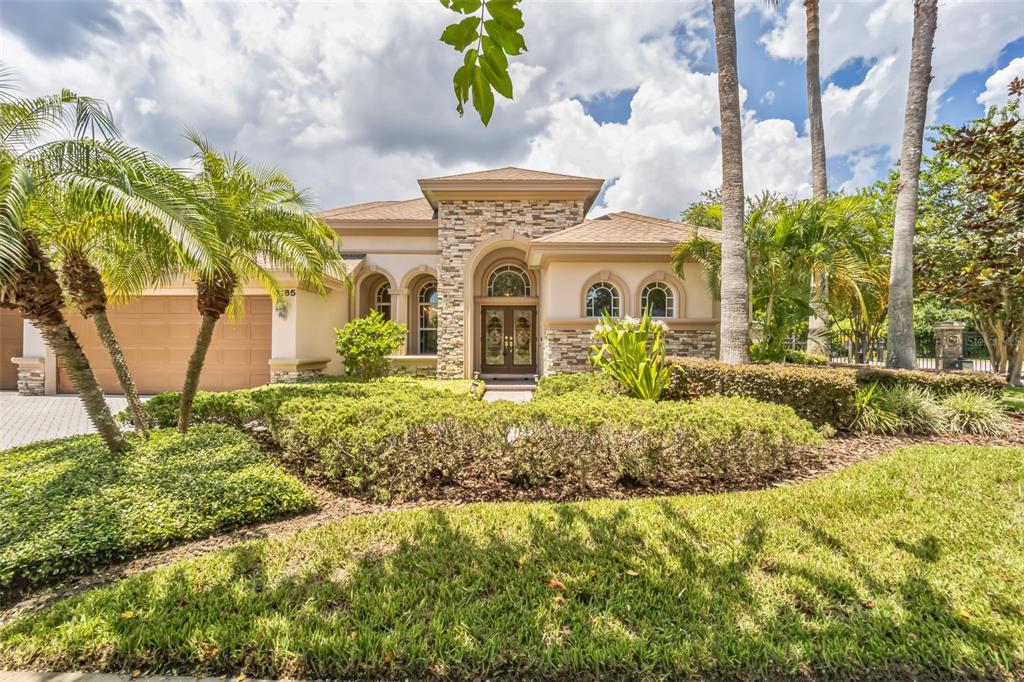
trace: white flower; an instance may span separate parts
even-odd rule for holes
[[[663,332],[668,332],[669,330],[667,323],[662,320],[653,320],[653,324],[655,327]]]

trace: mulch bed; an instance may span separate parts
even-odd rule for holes
[[[246,541],[287,534],[356,516],[407,509],[430,507],[454,508],[478,501],[576,501],[595,498],[626,499],[672,494],[706,494],[770,488],[806,482],[904,446],[933,445],[1024,446],[1024,416],[1013,416],[1014,428],[1009,434],[999,437],[969,435],[891,436],[844,434],[834,437],[771,478],[728,485],[696,481],[683,488],[635,487],[612,485],[584,490],[560,484],[524,489],[509,485],[501,488],[475,489],[462,486],[450,486],[431,490],[429,498],[399,504],[385,505],[339,495],[306,483],[317,499],[320,507],[317,511],[221,532],[207,538],[181,544],[169,549],[151,552],[130,560],[34,593],[11,596],[0,602],[0,624],[87,590],[125,577],[192,557],[196,557]]]

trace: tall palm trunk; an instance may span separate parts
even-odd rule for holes
[[[57,276],[36,240],[31,235],[24,235],[26,258],[23,268],[13,285],[13,303],[22,315],[37,327],[50,347],[61,360],[83,403],[90,420],[111,451],[118,452],[126,450],[128,446],[113,417],[81,346],[62,314],[63,296]]]
[[[197,281],[197,307],[202,317],[201,325],[192,354],[190,358],[181,395],[177,427],[179,431],[184,432],[189,428],[193,403],[198,389],[201,374],[217,322],[227,309],[230,303],[235,286],[235,280],[229,276],[211,281]]]
[[[937,19],[937,0],[914,0],[914,24],[908,92],[900,162],[900,176],[895,208],[894,234],[890,275],[888,338],[889,349],[887,363],[891,367],[910,369],[915,367],[916,351],[913,329],[913,244],[917,211],[918,183],[929,87],[931,79],[931,62]]]
[[[749,330],[748,293],[744,237],[744,199],[742,153],[742,136],[738,82],[734,0],[713,0],[712,4],[715,24],[720,109],[722,157],[722,235],[720,361],[731,364],[741,364],[749,361]]]
[[[62,274],[66,289],[81,314],[85,317],[91,319],[102,343],[109,356],[119,382],[126,399],[135,430],[141,436],[147,435],[147,418],[131,372],[107,315],[107,297],[100,274],[90,262],[80,254],[67,254],[62,264]]]
[[[806,73],[811,151],[812,190],[814,200],[825,201],[828,197],[828,190],[823,119],[822,115],[819,64],[820,60],[819,37],[819,0],[805,0],[807,53],[806,60]],[[828,348],[824,338],[828,325],[827,301],[828,297],[828,281],[823,274],[820,281],[811,280],[811,305],[813,313],[808,321],[807,352],[828,355]]]

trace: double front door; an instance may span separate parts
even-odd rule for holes
[[[491,374],[536,374],[536,306],[483,306],[482,311],[482,353],[481,372]]]

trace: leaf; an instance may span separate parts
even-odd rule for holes
[[[445,43],[451,46],[457,51],[461,52],[479,38],[478,28],[480,23],[480,18],[476,16],[472,16],[462,20],[460,22],[448,25],[441,34],[440,40]]]
[[[507,67],[502,65],[502,60],[507,64],[503,51],[496,47],[489,51],[485,51],[480,62],[481,68],[488,82],[503,96],[508,99],[512,99],[513,95],[513,83],[507,71]],[[500,54],[501,60],[494,56]]]
[[[474,108],[478,111],[482,122],[485,126],[488,124],[493,112],[494,104],[494,97],[491,87],[483,73],[481,68],[478,66],[474,69],[472,87],[472,100]]]
[[[454,76],[453,81],[454,90],[458,101],[457,110],[461,117],[464,113],[464,103],[469,100],[470,94],[470,89],[473,77],[473,67],[465,65],[457,70]]]
[[[630,569],[629,569],[624,572],[628,576],[635,577],[641,575],[637,571]]]
[[[547,584],[549,588],[555,589],[562,590],[566,589],[566,586],[562,582],[558,580],[553,578]]]
[[[120,614],[121,618],[127,620],[135,618],[135,614],[134,611],[128,610],[129,611],[125,611]]]
[[[491,19],[484,22],[484,27],[487,34],[490,37],[509,55],[516,56],[527,50],[525,41],[521,34],[516,31],[507,28],[503,26],[495,20]]]
[[[486,3],[486,8],[491,17],[500,24],[509,29],[515,31],[523,28],[525,24],[522,18],[522,11],[516,6],[519,0],[491,0]]]
[[[482,0],[441,0],[441,4],[447,8],[462,14],[468,14],[476,12],[480,7],[482,3]]]

